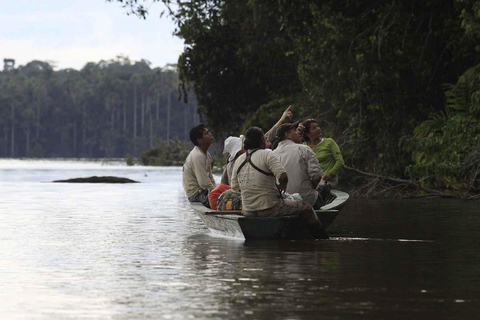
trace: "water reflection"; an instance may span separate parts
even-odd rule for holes
[[[325,241],[307,242],[246,242],[241,245],[233,242],[226,245],[213,239],[191,237],[186,245],[192,248],[195,253],[190,262],[199,272],[198,276],[222,282],[214,297],[209,295],[201,297],[209,304],[220,306],[220,310],[235,318],[247,314],[254,314],[256,318],[267,319],[272,317],[302,319],[308,318],[346,316],[368,314],[382,317],[395,317],[399,314],[409,314],[410,318],[436,315],[440,317],[462,300],[465,305],[462,314],[468,314],[476,309],[477,297],[468,293],[458,294],[459,288],[478,278],[478,264],[475,278],[459,278],[460,270],[441,267],[439,260],[448,264],[449,258],[436,242],[406,243],[386,241],[379,246],[378,241],[350,242]],[[466,294],[471,299],[465,299]]]
[[[478,313],[480,266],[479,234],[475,226],[480,222],[476,203],[447,200],[415,200],[403,201],[351,200],[330,228],[332,241],[270,241],[250,242],[212,236],[189,207],[180,184],[181,168],[111,168],[108,174],[125,176],[143,182],[135,185],[74,185],[41,183],[38,179],[50,181],[60,176],[68,178],[102,172],[101,164],[83,164],[79,168],[38,168],[15,164],[6,169],[0,160],[0,253],[0,315],[4,318],[70,318],[251,319],[386,318],[474,318]]]

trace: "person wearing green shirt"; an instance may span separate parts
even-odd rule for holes
[[[311,147],[315,154],[316,158],[317,158],[324,173],[319,185],[323,185],[328,182],[332,188],[336,188],[338,185],[338,171],[344,166],[344,161],[339,147],[333,139],[329,138],[322,138],[322,131],[315,119],[309,119],[303,122],[303,137],[307,145]]]

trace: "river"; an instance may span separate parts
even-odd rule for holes
[[[119,162],[48,160],[0,160],[0,319],[349,319],[427,318],[446,319],[477,318],[480,311],[480,203],[448,199],[386,200],[350,199],[329,230],[330,240],[308,241],[279,241],[247,242],[242,240],[212,236],[189,207],[181,185],[181,167],[128,167]],[[137,184],[77,184],[55,183],[50,181],[96,175],[125,177],[142,182]]]

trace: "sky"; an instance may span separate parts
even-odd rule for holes
[[[133,15],[128,16],[119,2],[107,2],[103,0],[0,0],[0,68],[3,69],[3,58],[15,59],[15,67],[26,64],[33,60],[47,61],[55,66],[55,70],[68,68],[81,69],[86,63],[113,59],[119,55],[127,56],[134,61],[145,59],[152,63],[151,67],[162,67],[169,63],[177,63],[178,57],[183,50],[183,40],[172,35],[175,26],[172,20],[165,16],[160,19],[160,13],[164,8],[162,3],[152,3],[149,8],[149,14],[146,20],[141,19]]]

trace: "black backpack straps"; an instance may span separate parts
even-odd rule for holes
[[[251,163],[250,157],[251,159],[251,154],[252,154],[257,150],[259,149],[256,149],[252,151],[253,152],[249,154],[247,150],[246,153],[246,157],[244,162],[238,167],[237,171],[237,175],[238,175],[240,171],[247,162],[249,162]]]
[[[251,159],[252,154],[259,149],[255,149],[249,154],[247,150],[246,153],[246,158],[244,162],[238,167],[237,171],[237,175],[238,175],[240,171],[247,162],[249,162],[254,169],[263,174],[269,176],[274,176],[274,174],[270,172],[267,172],[261,169],[254,165]]]
[[[249,162],[254,169],[255,169],[259,172],[265,175],[270,176],[274,176],[274,174],[270,172],[267,172],[261,169],[254,165],[250,157]]]
[[[243,167],[248,161],[248,156],[247,154],[246,160],[238,167],[237,172],[237,177],[240,171]]]

